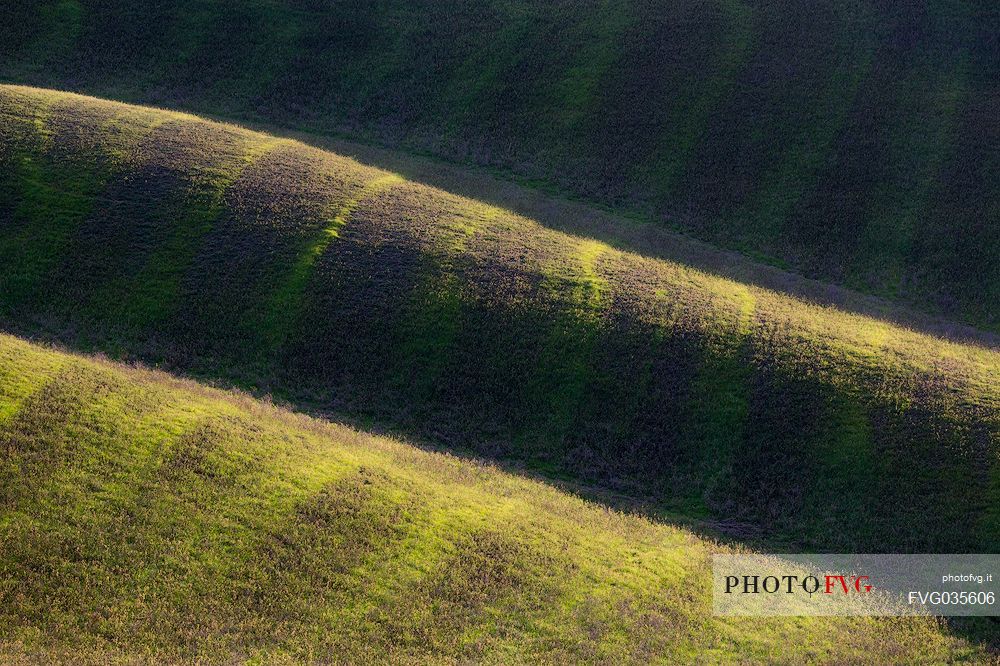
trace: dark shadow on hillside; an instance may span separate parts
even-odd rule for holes
[[[474,450],[442,434],[447,442],[433,439],[418,429],[403,426],[384,415],[367,410],[353,411],[332,407],[327,403],[281,390],[267,391],[235,367],[210,371],[195,369],[176,363],[154,363],[147,353],[134,351],[134,341],[95,336],[93,330],[72,325],[64,326],[53,318],[44,317],[31,322],[0,318],[0,334],[7,334],[66,353],[90,356],[140,368],[154,368],[179,378],[188,379],[224,391],[236,391],[273,404],[283,409],[325,421],[344,425],[363,433],[397,439],[424,451],[451,455],[468,462],[491,466],[510,474],[547,484],[569,494],[616,511],[642,516],[659,523],[685,528],[702,537],[733,546],[744,546],[772,552],[806,552],[811,547],[792,537],[774,534],[755,523],[712,515],[685,505],[670,503],[669,498],[644,491],[638,486],[625,490],[582,480],[570,471],[536,464],[517,455],[503,457]]]
[[[659,524],[682,528],[701,538],[729,546],[773,553],[818,552],[815,548],[796,540],[768,533],[757,524],[698,515],[679,507],[665,507],[661,498],[635,493],[628,493],[597,485],[584,483],[565,474],[556,475],[535,469],[521,461],[484,456],[468,449],[452,446],[445,446],[373,417],[332,410],[305,400],[290,401],[276,400],[270,395],[240,382],[223,379],[218,374],[210,376],[182,371],[175,368],[164,368],[176,376],[192,379],[222,390],[234,390],[274,402],[277,406],[327,421],[338,423],[371,435],[392,437],[426,452],[448,454],[466,462],[488,465],[509,474],[546,484],[586,501],[623,513],[641,516]],[[959,618],[944,619],[949,632],[960,638],[981,646],[992,654],[1000,655],[996,617]],[[5,322],[1,330],[72,353],[95,353],[101,357],[124,363],[143,365],[143,359],[125,353],[107,354],[108,347],[67,347],[65,341],[71,337],[70,331],[63,335],[42,334],[37,328],[26,330]]]
[[[213,358],[171,354],[162,340],[136,338],[123,331],[52,316],[0,318],[0,331],[78,353],[104,355],[117,362],[142,364],[226,390],[235,389],[321,419],[346,424],[360,431],[395,437],[419,447],[491,464],[512,473],[539,480],[604,506],[685,527],[714,540],[776,552],[894,552],[920,543],[927,552],[952,552],[950,548],[974,547],[949,539],[968,527],[961,518],[966,505],[953,487],[956,516],[935,510],[935,504],[920,505],[926,488],[899,478],[887,496],[867,487],[842,488],[843,492],[857,491],[856,503],[837,507],[834,500],[819,506],[803,501],[804,490],[838,469],[817,468],[803,453],[803,443],[819,441],[808,422],[838,418],[829,403],[830,395],[807,383],[761,367],[750,393],[749,416],[755,428],[738,449],[708,464],[729,464],[733,469],[710,484],[691,475],[705,472],[704,452],[676,435],[685,410],[680,402],[673,413],[664,413],[674,398],[662,395],[677,385],[638,387],[666,400],[640,400],[637,409],[655,414],[664,427],[632,434],[642,441],[628,442],[599,430],[599,422],[581,421],[570,443],[549,442],[547,456],[515,445],[517,424],[502,428],[483,399],[462,399],[477,386],[475,378],[465,378],[438,409],[390,385],[383,368],[369,367],[363,375],[376,375],[373,381],[345,385],[331,376],[319,384],[300,368],[283,377],[263,372],[249,362],[226,354]],[[909,466],[942,462],[914,446],[902,451],[883,449],[885,460],[904,476]],[[939,449],[950,449],[953,442],[930,437],[925,429],[934,423],[901,419],[882,414],[887,434],[900,427],[909,435],[934,439]],[[882,502],[882,506],[904,503],[923,516],[918,526],[912,514],[886,514],[887,521],[873,520],[867,500]],[[609,360],[628,354],[629,344],[616,347],[612,340],[638,340],[647,336],[621,331],[607,339]],[[677,383],[676,375],[690,349],[683,347],[667,349],[672,366],[663,381]],[[619,389],[619,403],[636,401],[627,389]],[[368,346],[360,345],[354,356],[371,358]],[[792,414],[780,406],[789,402],[802,408]],[[488,344],[469,346],[483,356]],[[594,393],[603,401],[607,394],[595,386]],[[815,529],[822,518],[830,529]],[[346,358],[341,361],[355,366],[358,359]],[[944,466],[942,473],[958,471]]]
[[[463,443],[446,437],[444,442],[415,425],[404,423],[383,412],[367,410],[342,410],[280,386],[274,391],[265,390],[246,374],[246,368],[226,366],[209,369],[164,363],[160,369],[225,390],[238,390],[258,398],[267,399],[284,408],[325,420],[344,424],[359,431],[396,438],[425,451],[447,453],[463,460],[492,466],[511,474],[541,482],[590,502],[621,512],[640,515],[658,523],[684,528],[698,536],[723,544],[775,553],[810,552],[845,552],[844,542],[823,544],[799,539],[794,534],[757,520],[748,520],[725,507],[709,512],[688,502],[685,498],[647,492],[640,484],[624,488],[584,479],[570,470],[540,465],[519,455],[473,450]],[[2,330],[36,342],[42,342],[77,353],[96,353],[124,363],[149,364],[152,359],[140,350],[133,351],[135,342],[96,335],[94,331],[71,327],[60,329],[55,320],[40,320],[32,323],[1,321]],[[996,652],[1000,649],[996,642],[995,625],[989,617],[948,620],[948,628],[956,635]],[[765,477],[765,482],[780,484],[787,480]],[[910,552],[904,545],[900,550]]]
[[[622,250],[682,264],[710,274],[763,288],[821,305],[870,317],[950,341],[1000,349],[1000,334],[983,330],[942,317],[929,314],[875,295],[865,294],[838,285],[817,280],[752,259],[738,252],[726,250],[654,223],[604,209],[589,202],[577,201],[551,189],[520,184],[501,174],[478,167],[450,163],[436,158],[397,151],[343,137],[298,131],[267,124],[238,121],[251,129],[296,139],[308,145],[350,157],[361,163],[400,174],[410,180],[493,205],[532,219],[549,228],[573,235],[596,239]],[[225,123],[233,118],[208,116]]]
[[[599,240],[624,251],[682,264],[698,270],[825,306],[873,318],[950,341],[1000,350],[1000,333],[982,329],[881,297],[808,277],[711,244],[637,216],[613,211],[592,202],[576,199],[546,182],[521,183],[505,172],[390,148],[358,137],[273,124],[244,115],[190,107],[181,102],[170,104],[170,110],[189,113],[221,122],[235,123],[253,130],[301,141],[305,144],[353,158],[360,163],[400,174],[408,179],[517,213],[560,232]],[[140,94],[114,95],[106,89],[85,87],[69,91],[137,104],[156,104],[161,101]],[[15,77],[0,83],[39,85],[34,80]]]

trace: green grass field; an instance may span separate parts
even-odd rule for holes
[[[0,335],[0,652],[3,663],[115,664],[120,663],[663,663],[806,662],[869,663],[986,663],[996,659],[981,646],[955,636],[948,623],[931,618],[724,618],[711,615],[710,553],[733,551],[687,530],[620,513],[491,467],[297,415],[240,394],[222,392],[170,376],[59,352]]]
[[[184,115],[25,87],[3,86],[0,90],[0,261],[0,319],[9,330],[237,386],[311,412],[510,464],[547,479],[622,493],[674,520],[731,527],[733,533],[798,548],[917,552],[987,551],[1000,542],[1000,356],[988,346],[954,342],[609,246],[602,242],[553,230],[523,215],[456,195],[298,142]]]
[[[1000,544],[1000,16],[995,0],[670,0],[3,0],[0,4],[0,664],[891,664],[1000,664],[998,618],[728,617],[712,614],[713,553],[992,553]]]
[[[333,4],[311,0],[8,0],[0,12],[0,79],[327,133],[333,132],[499,170],[518,179],[604,204],[815,278],[879,295],[996,332],[1000,331],[1000,143],[998,95],[1000,11],[992,0],[834,1],[818,5],[800,0],[545,1],[339,0]]]

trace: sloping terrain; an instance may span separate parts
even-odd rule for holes
[[[625,209],[824,280],[882,294],[995,331],[1000,331],[1000,124],[1000,9],[993,0],[835,0],[823,3],[788,0],[566,1],[346,0],[7,0],[0,9],[0,76],[5,80],[357,136],[491,167]]]
[[[992,656],[948,633],[944,624],[932,618],[724,618],[711,615],[710,554],[729,550],[681,530],[612,512],[544,486],[486,467],[284,412],[266,404],[168,377],[48,350],[0,335],[0,661],[7,663],[367,663],[652,663],[762,661],[795,664],[818,660],[937,663],[956,659],[985,664]]]
[[[545,475],[624,491],[670,511],[811,548],[939,552],[990,550],[1000,541],[1000,354],[987,348],[947,342],[862,316],[852,315],[545,228],[533,220],[293,142],[179,114],[29,88],[2,86],[0,98],[0,320],[9,329],[229,382],[362,424],[387,425],[436,445],[522,464]]]

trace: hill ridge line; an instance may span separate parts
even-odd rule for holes
[[[111,116],[131,115],[146,123],[150,110],[37,89],[1,87],[0,214],[10,215],[9,231],[0,228],[0,258],[12,268],[0,277],[0,321],[9,329],[228,382],[315,410],[392,428],[447,446],[643,497],[674,512],[754,524],[770,535],[833,548],[847,534],[822,530],[817,511],[855,531],[852,546],[942,548],[990,543],[999,528],[988,507],[995,499],[995,452],[1000,440],[1000,352],[941,340],[871,318],[807,304],[795,298],[545,227],[529,218],[374,169],[345,156],[292,142],[266,153],[230,178],[215,166],[235,163],[274,138],[210,121],[178,121],[142,135],[94,133]],[[115,194],[116,206],[88,207],[66,222],[67,244],[24,252],[16,238],[48,228],[63,202],[80,195],[91,204],[103,193]],[[300,308],[276,321],[272,294],[318,236],[330,238],[306,279]],[[125,276],[140,275],[177,237],[188,247],[171,283],[144,283],[137,292]],[[30,124],[17,121],[55,97],[52,146],[39,147]],[[350,223],[329,237],[330,205],[353,201]],[[106,158],[129,155],[120,175],[104,178]],[[26,159],[36,165],[43,193],[17,169]],[[794,488],[777,483],[789,466],[803,471]],[[160,316],[119,317],[121,310],[144,313],[147,300]],[[892,516],[873,510],[884,502],[904,507]],[[393,186],[358,197],[382,177]],[[863,479],[851,461],[863,460]]]
[[[0,487],[5,509],[0,515],[0,565],[17,587],[0,609],[0,659],[21,662],[124,663],[151,658],[160,663],[312,660],[346,654],[367,660],[416,663],[434,659],[476,660],[495,653],[522,663],[630,661],[683,661],[696,650],[727,659],[802,649],[802,659],[857,657],[988,660],[990,651],[932,618],[820,618],[787,626],[782,618],[726,618],[710,613],[711,554],[753,552],[742,546],[718,543],[678,526],[608,509],[546,484],[444,453],[424,451],[397,439],[378,437],[154,370],[60,352],[0,333],[0,376],[16,379],[0,383]]]
[[[512,213],[540,223],[554,230],[603,243],[614,249],[650,259],[684,264],[687,268],[752,288],[758,288],[820,307],[830,307],[943,341],[980,347],[993,351],[1000,349],[1000,334],[956,320],[921,311],[878,295],[855,291],[845,286],[808,277],[787,269],[761,262],[735,250],[714,245],[676,229],[660,228],[621,213],[607,210],[596,202],[570,198],[567,194],[534,189],[505,176],[476,167],[404,150],[394,151],[377,143],[364,143],[346,134],[310,132],[290,127],[190,109],[178,110],[152,105],[138,105],[122,100],[102,98],[70,90],[51,89],[0,80],[0,86],[52,92],[154,111],[177,116],[163,121],[195,120],[199,122],[218,123],[235,130],[273,137],[279,141],[293,141],[305,147],[349,157],[363,164],[414,182],[425,184],[449,195],[461,196],[502,212]],[[469,181],[479,179],[509,186],[539,200],[563,203],[570,211],[583,210],[598,218],[608,218],[599,228],[573,225],[571,214],[561,223],[551,225],[513,209],[508,201],[489,201],[435,184],[434,180],[452,178],[458,173],[469,175]],[[425,178],[405,176],[390,156],[395,154],[397,161],[421,164],[412,168]],[[427,172],[437,166],[448,174],[435,179]]]

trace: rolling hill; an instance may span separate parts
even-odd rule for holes
[[[988,551],[1000,541],[1000,354],[984,346],[947,341],[869,317],[851,314],[548,228],[534,220],[291,140],[176,113],[25,87],[0,85],[0,322],[6,329],[231,384],[365,427],[392,428],[420,441],[513,464],[550,479],[611,489],[649,503],[656,512],[715,526],[741,537],[832,550],[918,552]]]
[[[483,3],[431,0],[177,0],[12,0],[0,10],[0,79],[353,136],[489,167],[627,211],[815,278],[886,296],[990,330],[1000,332],[1000,131],[995,120],[1000,110],[1000,10],[992,0],[909,0],[901,2],[772,0],[580,1],[505,0]]]
[[[932,663],[993,660],[982,648],[950,635],[946,624],[932,618],[728,618],[711,615],[710,553],[730,550],[681,529],[623,515],[533,482],[484,466],[290,413],[248,398],[164,375],[56,352],[3,335],[0,339],[0,596],[0,659],[5,663],[261,663],[628,663],[765,660],[787,664],[821,660]]]

